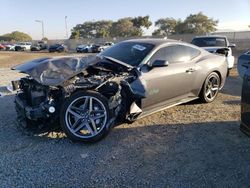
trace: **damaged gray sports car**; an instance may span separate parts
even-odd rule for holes
[[[163,109],[199,98],[204,102],[212,102],[216,97],[219,91],[224,85],[227,72],[227,64],[224,56],[212,54],[195,46],[179,41],[159,39],[135,39],[118,43],[96,56],[83,57],[75,56],[37,59],[12,68],[28,75],[28,76],[12,82],[13,88],[18,91],[15,99],[18,121],[22,126],[37,126],[41,124],[49,126],[54,122],[60,120],[60,124],[63,130],[72,141],[93,142],[102,139],[117,122],[132,121]]]

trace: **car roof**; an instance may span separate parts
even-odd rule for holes
[[[148,38],[146,39],[132,39],[124,41],[122,42],[134,42],[143,43],[147,43],[152,44],[156,46],[159,46],[163,44],[174,43],[181,43],[186,44],[186,43],[181,41],[169,39],[161,39],[157,38],[157,39],[152,38]]]

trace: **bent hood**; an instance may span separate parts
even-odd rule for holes
[[[80,73],[88,67],[97,63],[97,62],[101,60],[99,59],[95,56],[79,57],[65,56],[66,57],[62,57],[42,58],[33,60],[17,66],[11,68],[12,70],[16,70],[22,73],[28,74],[29,75],[38,82],[44,85],[51,86],[59,86],[65,81]]]

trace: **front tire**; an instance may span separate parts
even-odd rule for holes
[[[80,91],[71,95],[65,102],[62,106],[60,117],[60,121],[62,128],[67,136],[73,141],[82,142],[96,142],[100,140],[108,134],[110,127],[109,122],[111,115],[108,105],[108,100],[102,95],[96,92],[90,91]]]
[[[220,79],[219,75],[215,72],[211,72],[213,73],[210,73],[204,82],[202,89],[200,93],[200,98],[202,102],[207,103],[213,102],[217,96],[219,91],[220,85]]]

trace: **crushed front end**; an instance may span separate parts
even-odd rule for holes
[[[49,124],[54,122],[58,119],[59,115],[60,104],[61,104],[63,97],[63,93],[60,89],[42,85],[30,77],[26,77],[16,81],[12,82],[13,88],[18,89],[15,99],[15,104],[18,117],[18,121],[22,126],[26,127],[29,122],[34,121],[38,122],[42,124]]]
[[[15,100],[18,122],[25,127],[30,125],[40,126],[38,125],[48,126],[56,122],[63,118],[62,110],[69,99],[76,93],[80,91],[92,91],[99,94],[104,97],[108,105],[108,111],[111,112],[109,120],[106,126],[108,127],[119,119],[126,119],[132,121],[136,119],[142,112],[140,108],[141,100],[146,94],[145,86],[139,78],[138,72],[133,68],[125,66],[108,59],[90,59],[91,61],[79,58],[69,58],[51,59],[43,58],[45,59],[35,60],[14,68],[15,69],[27,74],[28,76],[12,82],[13,87],[17,92]]]

